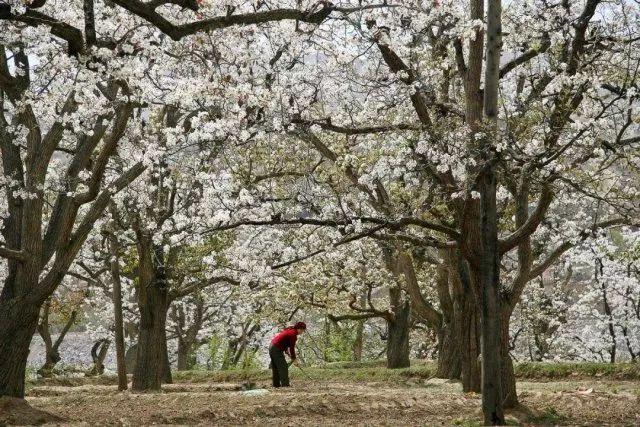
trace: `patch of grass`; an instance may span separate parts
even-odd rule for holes
[[[528,418],[528,422],[537,425],[545,425],[543,426],[552,425],[557,425],[563,423],[568,419],[563,415],[558,413],[554,407],[549,407],[545,408],[542,412],[536,415],[533,415]]]
[[[328,369],[343,369],[366,368],[382,368],[386,366],[386,361],[382,359],[377,360],[357,361],[333,362],[328,363],[318,366],[319,368]]]
[[[479,418],[458,418],[453,420],[452,424],[457,426],[466,427],[481,427],[485,425],[483,421]],[[520,424],[516,420],[510,419],[508,416],[505,420],[505,425],[510,426],[515,426]]]
[[[310,379],[323,381],[378,382],[405,382],[410,378],[425,379],[433,377],[435,373],[435,363],[416,363],[413,367],[397,369],[387,369],[383,366],[379,366],[380,361],[374,363],[364,363],[344,362],[308,367],[303,367],[304,372],[293,365],[290,369],[290,376],[294,379]],[[248,369],[250,370],[233,370],[217,371],[195,370],[174,372],[173,376],[175,381],[202,382],[238,382],[247,380],[258,381],[265,381],[271,379],[271,371],[265,370]]]
[[[531,362],[515,363],[515,373],[517,378],[526,379],[597,378],[601,377],[619,380],[640,380],[640,364],[634,363],[621,363],[611,364],[605,363]],[[437,367],[435,361],[414,360],[410,368],[391,370],[385,369],[386,363],[384,359],[358,362],[338,362],[323,364],[312,369],[328,371],[324,374],[318,374],[322,377],[328,377],[337,376],[342,379],[346,375],[352,375],[357,379],[392,379],[400,377],[409,378],[429,378],[434,375]]]
[[[173,372],[174,381],[183,381],[196,383],[201,382],[239,382],[249,380],[268,380],[271,376],[270,370],[265,370],[249,369],[245,370],[235,369],[230,370],[213,371],[201,370],[179,371]]]
[[[458,418],[454,420],[453,420],[452,424],[457,426],[466,427],[481,427],[483,426],[483,422],[477,419],[462,418]]]
[[[605,363],[560,363],[538,362],[527,362],[515,364],[515,373],[517,378],[540,379],[577,378],[583,377],[590,378],[594,378],[602,377],[621,380],[636,380],[640,379],[640,364],[624,363],[609,364]]]
[[[325,381],[362,382],[386,382],[405,385],[409,380],[422,380],[435,377],[437,366],[434,361],[412,361],[412,367],[397,369],[386,369],[384,360],[375,360],[362,362],[337,362],[317,366],[303,367],[304,373],[295,366],[290,367],[290,375],[295,380],[306,380],[309,376],[312,380]],[[566,379],[578,380],[588,378],[596,378],[622,380],[640,380],[640,365],[628,363],[609,364],[601,363],[519,363],[514,366],[517,379],[551,380]],[[173,371],[173,377],[175,382],[216,382],[269,381],[272,373],[267,369],[233,369],[221,371],[196,370],[186,371]],[[35,379],[35,375],[27,375],[27,386],[42,385],[77,386],[85,384],[106,385],[117,385],[117,378],[114,374],[88,378],[62,375],[47,379]]]
[[[39,386],[43,385],[50,386],[58,386],[73,387],[85,385],[118,385],[118,379],[116,375],[106,375],[89,377],[83,376],[72,376],[58,375],[50,378],[38,378],[27,382],[27,386]]]

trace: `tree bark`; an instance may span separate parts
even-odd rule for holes
[[[467,299],[462,303],[461,316],[461,329],[462,333],[461,338],[461,378],[464,392],[481,392],[481,370],[479,358],[480,352],[480,339],[481,335],[478,309],[475,300],[471,299]]]
[[[182,306],[174,306],[169,315],[175,324],[174,331],[177,337],[178,346],[177,351],[177,369],[180,371],[188,370],[192,368],[195,362],[194,352],[199,344],[198,335],[205,321],[205,302],[198,297],[195,302],[195,307],[192,313],[193,319],[191,324],[187,324],[187,320]]]
[[[356,334],[354,342],[353,351],[353,360],[359,363],[362,359],[364,339],[363,335],[364,335],[364,320],[358,320],[356,327]]]
[[[105,369],[104,365],[104,361],[106,357],[110,343],[109,339],[102,339],[95,342],[91,350],[91,354],[93,362],[92,368],[87,372],[86,376],[98,376],[103,374]]]
[[[60,359],[59,353],[53,349],[53,343],[49,328],[49,324],[50,300],[48,300],[43,306],[41,319],[37,327],[37,330],[43,340],[45,347],[45,362],[38,372],[41,376],[46,378],[52,376],[52,372],[55,365]]]
[[[140,321],[138,339],[136,364],[133,376],[132,389],[137,391],[160,390],[162,383],[171,380],[171,375],[167,352],[166,331],[166,321],[169,302],[167,284],[164,269],[158,267],[163,265],[164,258],[160,249],[153,247],[151,237],[136,228],[138,256],[139,263],[138,268],[138,303],[140,314]]]
[[[111,231],[108,235],[109,242],[110,260],[110,269],[113,285],[113,290],[112,299],[114,307],[115,348],[116,350],[116,360],[118,380],[118,389],[121,391],[127,390],[128,384],[126,369],[124,333],[123,314],[122,297],[119,258],[119,244],[116,235]],[[112,204],[111,214],[116,215],[115,209]]]
[[[441,326],[437,329],[438,337],[438,362],[436,375],[441,378],[458,379],[461,377],[462,347],[462,313],[459,306],[459,297],[457,294],[461,290],[455,281],[458,273],[453,265],[452,260],[446,250],[441,251],[441,264],[438,268],[437,290],[442,314],[441,319]]]
[[[38,372],[42,377],[51,377],[56,364],[61,360],[59,352],[59,348],[69,330],[75,321],[77,314],[75,310],[71,313],[70,317],[54,343],[52,340],[49,327],[49,321],[50,301],[48,300],[43,307],[43,314],[40,323],[37,328],[38,332],[41,336],[45,344],[45,362]]]
[[[456,379],[461,379],[461,333],[460,326],[454,319],[451,322],[444,325],[438,335],[438,355],[436,376],[439,378]]]
[[[184,340],[178,340],[177,357],[177,367],[178,371],[185,371],[191,368],[189,361],[190,355],[191,354],[190,350],[190,346],[185,343]]]
[[[166,294],[154,284],[146,291],[146,297],[139,300],[141,316],[137,352],[136,364],[133,376],[132,388],[138,391],[159,390],[163,382],[167,382],[170,378],[166,339],[166,316],[167,312],[166,301]]]
[[[31,340],[38,324],[39,308],[29,303],[25,303],[23,299],[7,299],[4,291],[0,297],[0,396],[8,396],[20,398],[24,398],[26,366]]]
[[[487,121],[488,133],[481,143],[481,156],[482,164],[478,179],[478,187],[480,194],[481,218],[481,245],[479,270],[481,307],[481,322],[482,338],[481,342],[482,364],[482,403],[485,425],[505,425],[503,402],[502,376],[503,352],[503,336],[500,285],[500,254],[498,246],[498,217],[496,201],[497,183],[494,148],[492,142],[499,137],[497,128],[499,73],[502,43],[501,14],[501,0],[488,0],[486,58],[484,85],[484,115]]]
[[[163,332],[161,336],[162,342],[162,353],[163,359],[162,370],[162,382],[166,384],[172,384],[173,382],[170,362],[168,350],[168,345],[166,335],[166,310],[165,312],[165,325],[163,328]]]
[[[481,377],[478,359],[480,347],[480,325],[476,299],[470,278],[469,269],[459,250],[451,250],[442,252],[442,259],[447,269],[447,283],[439,287],[439,299],[443,314],[443,326],[439,333],[439,345],[438,376],[442,378],[461,379],[464,392],[481,392]]]
[[[504,425],[504,419],[502,385],[502,319],[499,274],[499,257],[497,243],[496,179],[492,166],[482,173],[479,184],[481,197],[481,240],[482,248],[480,252],[479,267],[477,274],[480,294],[481,342],[482,366],[482,389],[484,421],[486,425]]]
[[[387,367],[392,369],[410,367],[410,350],[409,346],[411,306],[409,301],[401,301],[401,290],[398,288],[391,288],[390,292],[391,308],[394,315],[393,320],[387,322],[389,331],[387,341]]]
[[[137,352],[136,364],[133,376],[132,389],[137,391],[160,390],[162,383],[166,381],[168,359],[166,343],[166,294],[154,284],[146,290],[144,298],[139,297],[139,306],[141,314]]]
[[[516,381],[513,361],[509,353],[509,335],[511,310],[503,308],[502,311],[501,354],[502,358],[501,363],[502,375],[502,386],[503,402],[504,408],[512,408],[518,405],[518,398],[516,388]]]

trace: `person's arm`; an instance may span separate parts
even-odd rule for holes
[[[294,330],[294,334],[292,336],[291,340],[290,353],[291,359],[295,361],[296,360],[295,347],[297,339],[297,335]]]

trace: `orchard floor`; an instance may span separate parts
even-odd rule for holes
[[[237,391],[237,384],[208,381],[204,378],[179,378],[175,384],[166,385],[161,393],[135,394],[130,392],[118,393],[115,385],[87,384],[77,381],[71,384],[37,384],[30,387],[27,400],[33,408],[55,414],[66,421],[61,425],[146,425],[150,424],[221,425],[363,426],[456,425],[471,426],[480,425],[480,395],[462,394],[460,384],[437,379],[420,379],[369,381],[334,378],[311,379],[297,377],[291,389],[268,389],[266,393]],[[600,379],[564,380],[551,381],[521,381],[518,385],[522,407],[509,413],[510,423],[521,425],[640,425],[640,381]],[[268,387],[263,374],[255,387]]]

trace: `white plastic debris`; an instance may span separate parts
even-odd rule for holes
[[[248,396],[260,396],[268,393],[270,392],[266,389],[262,388],[263,389],[255,389],[243,391],[243,395]]]

